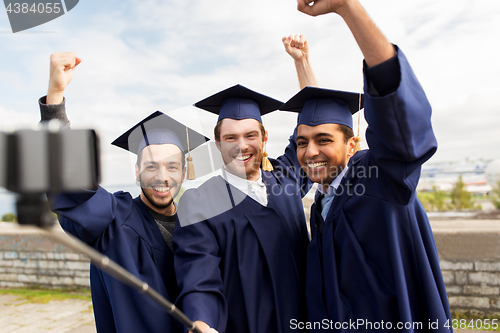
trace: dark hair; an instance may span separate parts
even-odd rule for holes
[[[219,120],[214,128],[214,134],[215,140],[220,142],[220,131],[222,122],[224,119]],[[264,139],[266,131],[262,123],[260,122],[259,121],[259,125],[262,136],[262,139]]]
[[[144,149],[142,149],[137,156],[136,164],[139,168],[140,170],[140,165],[142,157],[142,151],[143,153]],[[184,169],[185,165],[185,161],[186,161],[184,152],[182,150],[181,152],[181,157],[182,165],[182,169]]]
[[[349,127],[345,125],[337,124],[339,131],[343,133],[344,139],[344,143],[347,144],[350,138],[354,137],[354,133],[352,129]]]

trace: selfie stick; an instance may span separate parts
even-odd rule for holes
[[[146,282],[142,281],[122,267],[104,255],[73,236],[66,233],[58,227],[54,215],[50,212],[48,203],[42,194],[20,194],[17,200],[18,223],[21,225],[33,225],[38,227],[43,231],[45,235],[90,258],[93,265],[125,284],[134,288],[140,292],[147,295],[187,328],[194,333],[202,333],[189,318],[174,305],[147,284]]]
[[[59,193],[84,188],[96,188],[100,178],[100,170],[98,137],[96,132],[92,130],[69,130],[61,129],[61,125],[57,120],[53,120],[40,130],[25,130],[13,131],[6,133],[0,132],[0,180],[0,186],[19,195],[16,202],[19,225],[34,225],[45,231],[46,235],[56,240],[70,248],[90,257],[92,264],[127,285],[148,296],[161,306],[171,315],[194,333],[203,333],[183,313],[147,284],[102,254],[76,238],[63,232],[54,229],[55,217],[50,211],[48,202],[45,197],[45,193]]]

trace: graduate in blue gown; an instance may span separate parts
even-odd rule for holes
[[[154,289],[166,299],[174,302],[179,293],[174,270],[173,259],[172,234],[176,219],[176,209],[173,200],[180,188],[186,172],[184,155],[187,151],[186,129],[189,133],[189,142],[191,149],[209,140],[162,113],[157,111],[137,124],[112,143],[137,155],[136,176],[141,186],[141,195],[134,199],[130,193],[120,191],[112,194],[101,188],[80,193],[66,193],[52,197],[53,211],[57,213],[63,229],[104,254]],[[126,285],[91,265],[90,277],[93,305],[97,331],[106,333],[115,332],[126,333],[149,332],[182,332],[182,327],[166,311],[147,296]],[[54,92],[56,86],[61,93],[69,82],[74,66],[80,61],[71,53],[58,53],[51,57],[51,75],[48,95],[40,100],[42,119],[58,118],[67,122],[62,95]]]
[[[369,150],[355,152],[355,140],[352,130],[352,113],[357,111],[362,100],[360,95],[309,87],[305,88],[285,104],[281,109],[299,112],[297,133],[298,159],[311,179],[320,184],[311,210],[312,241],[308,248],[307,267],[307,302],[309,319],[303,326],[314,332],[342,331],[347,332],[397,331],[406,332],[452,332],[448,301],[432,233],[426,213],[415,194],[422,164],[434,154],[437,144],[431,125],[431,108],[423,91],[402,51],[388,43],[366,14],[357,0],[325,0],[309,6],[299,1],[299,10],[315,15],[333,11],[340,13],[353,33],[365,57],[364,72],[364,98],[365,116],[368,126],[366,136]]]
[[[221,175],[213,177],[196,189],[185,191],[179,202],[179,223],[174,232],[175,268],[180,289],[178,304],[188,316],[201,325],[205,323],[222,332],[246,332],[251,333],[274,332],[293,332],[289,323],[293,320],[304,320],[306,315],[304,293],[306,248],[309,242],[301,199],[312,185],[298,165],[294,134],[283,156],[270,160],[271,167],[267,166],[264,150],[267,139],[267,133],[262,124],[261,115],[277,109],[282,103],[237,85],[214,95],[196,104],[200,108],[219,114],[218,123],[214,131],[216,142],[225,164]]]

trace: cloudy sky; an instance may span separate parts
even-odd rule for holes
[[[281,37],[291,34],[305,34],[310,42],[311,60],[321,86],[334,89],[362,91],[362,55],[341,18],[333,14],[313,18],[297,12],[295,0],[222,0],[216,1],[200,0],[180,1],[158,0],[81,0],[74,9],[58,19],[26,31],[12,34],[6,11],[0,10],[0,115],[3,124],[34,125],[39,119],[37,99],[46,93],[49,71],[49,55],[57,51],[73,51],[83,59],[66,91],[68,113],[74,128],[94,127],[100,131],[103,151],[104,184],[122,184],[134,182],[129,154],[108,144],[115,138],[138,121],[156,110],[166,112],[211,137],[215,117],[203,116],[190,105],[207,96],[238,83],[281,100],[285,101],[299,90],[292,59],[284,52]],[[497,45],[500,34],[500,1],[438,0],[367,0],[361,2],[387,38],[403,50],[422,84],[433,107],[433,125],[439,144],[438,151],[431,161],[444,161],[477,158],[491,159],[500,157],[500,89]],[[265,118],[270,135],[269,154],[278,156],[294,126],[296,115],[278,112]],[[361,129],[362,136],[367,126],[363,118]]]

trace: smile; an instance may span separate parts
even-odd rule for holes
[[[164,186],[160,187],[153,187],[154,190],[159,193],[166,193],[170,191],[170,187],[167,187]]]
[[[326,160],[325,162],[308,162],[307,164],[308,168],[313,169],[322,167],[326,165],[327,164]]]
[[[250,154],[244,154],[242,155],[238,155],[234,158],[237,160],[241,161],[245,161],[249,159],[252,155]]]

